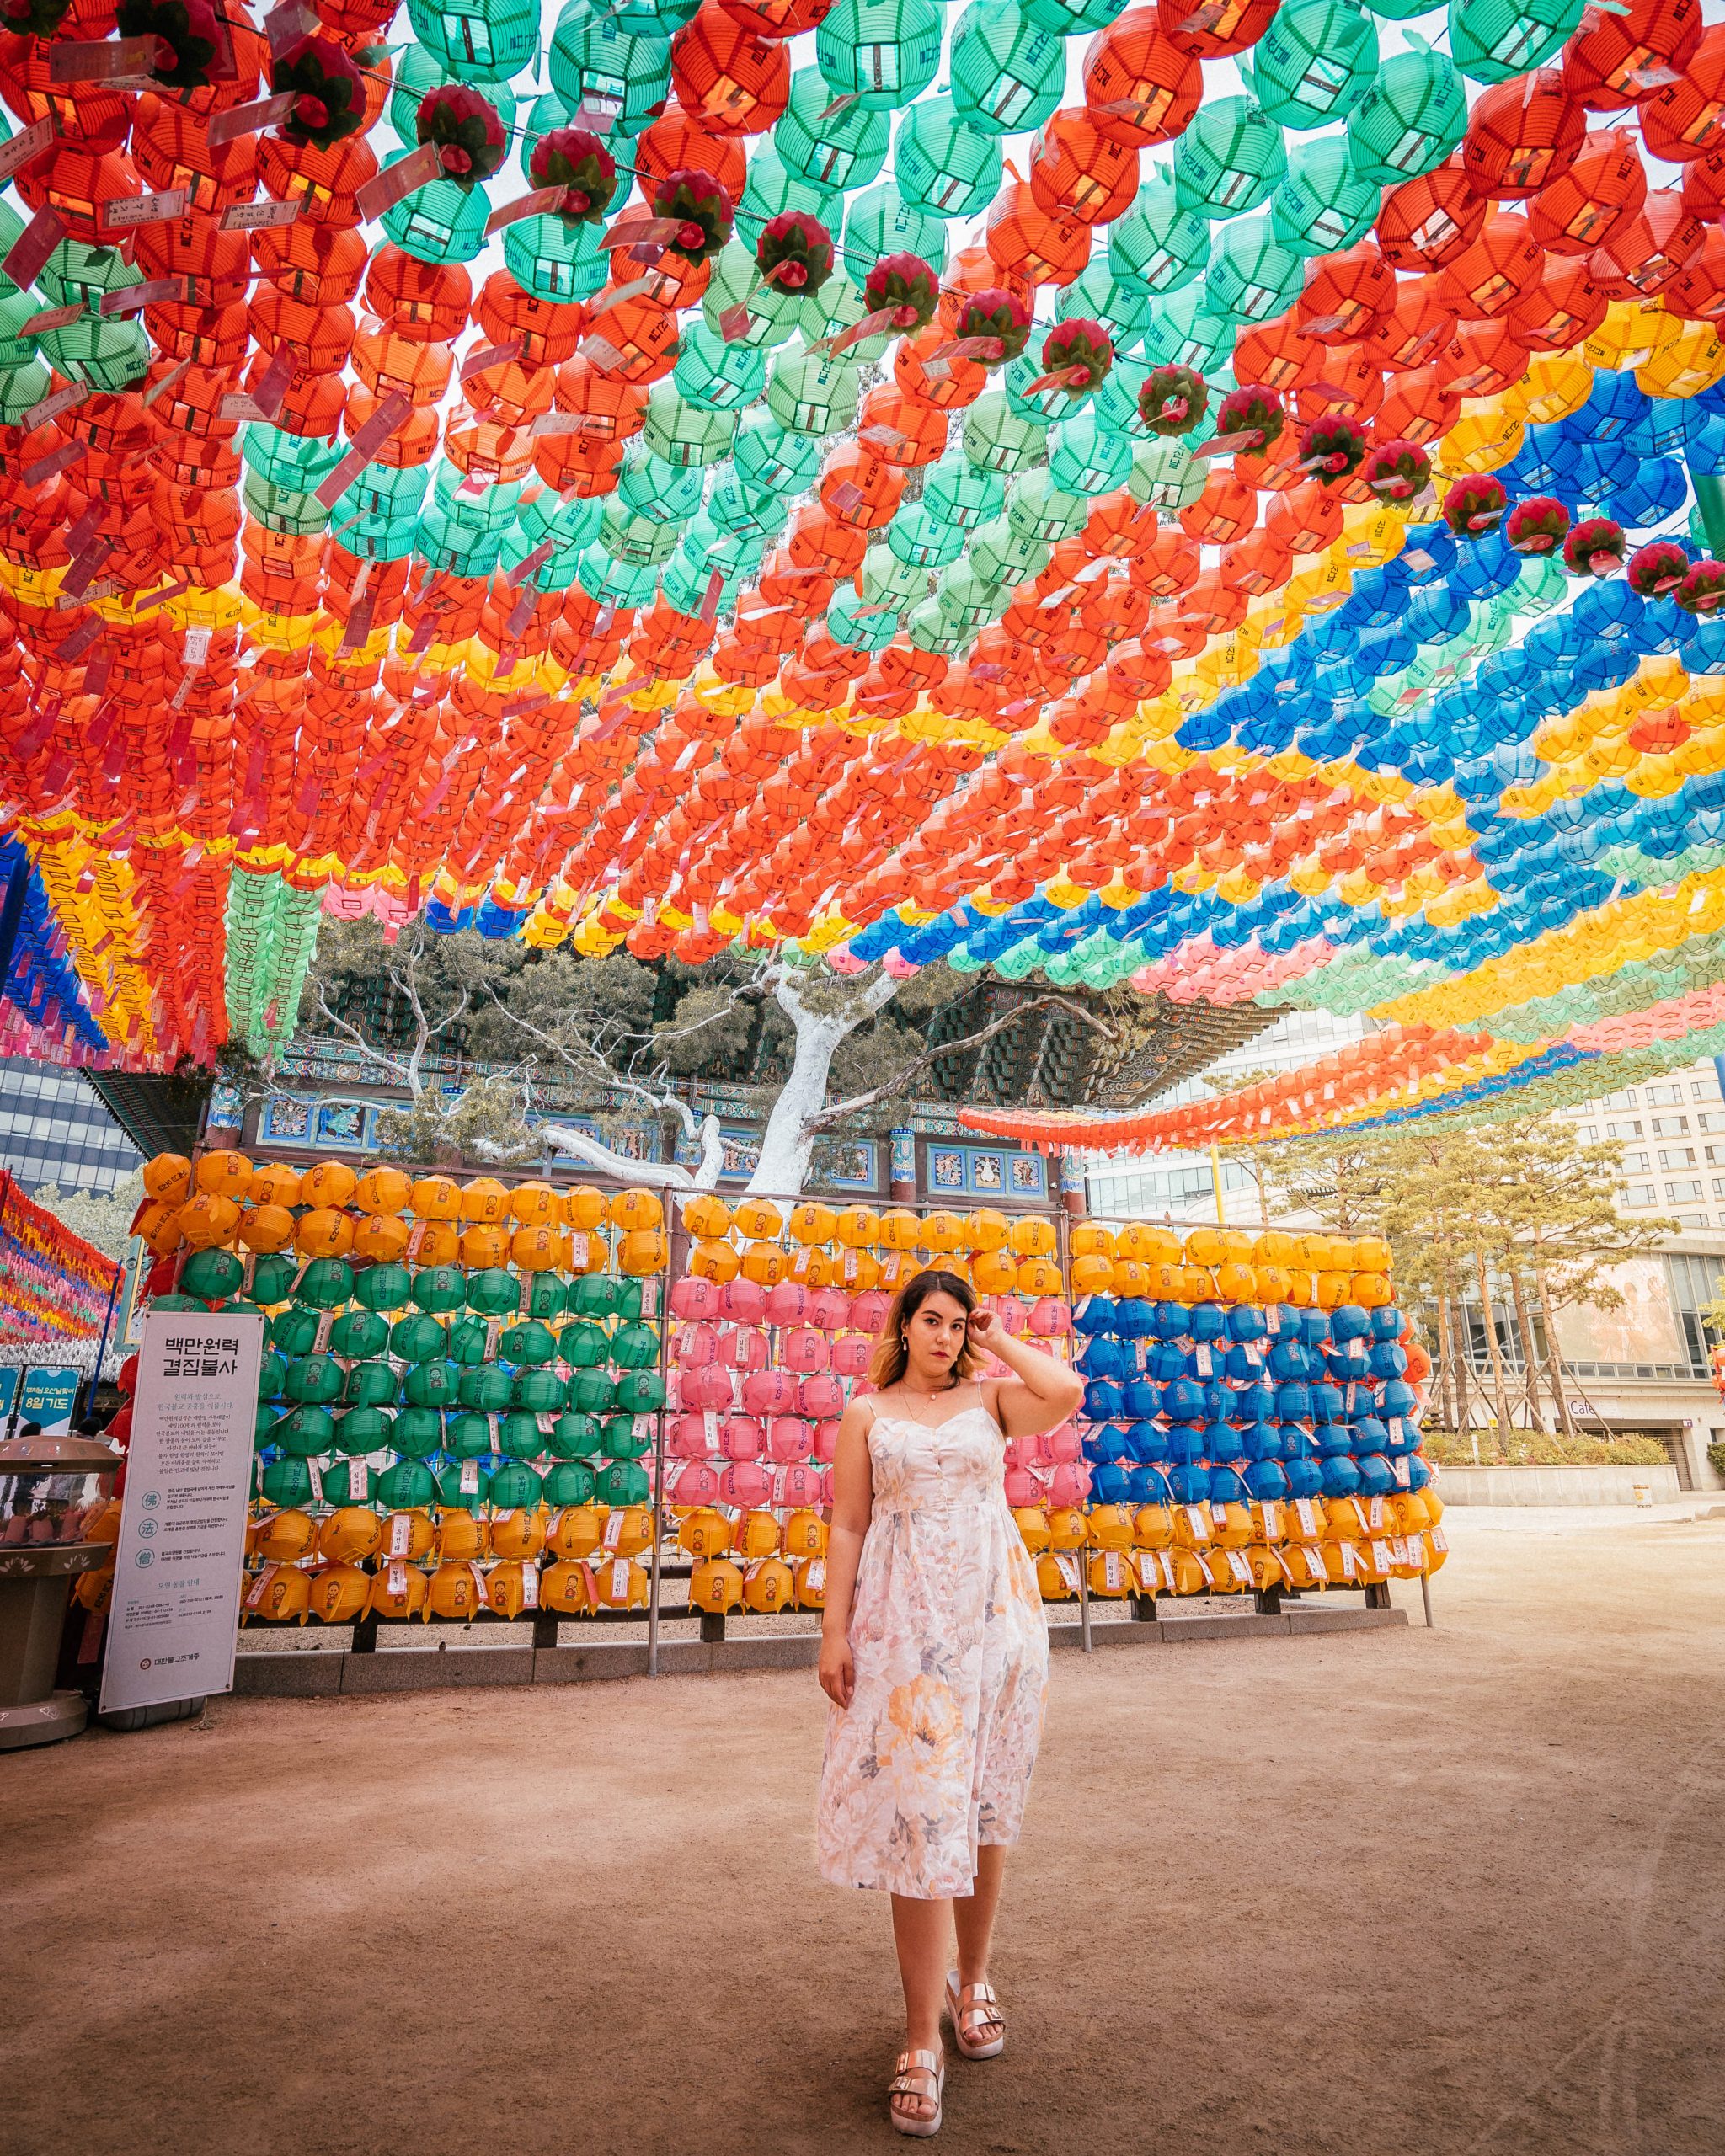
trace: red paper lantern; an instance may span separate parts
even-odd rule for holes
[[[1610,301],[1592,277],[1589,259],[1555,256],[1547,259],[1536,285],[1512,307],[1506,319],[1511,332],[1533,350],[1565,351],[1589,337],[1604,321]]]
[[[1701,250],[1706,227],[1685,209],[1677,189],[1651,191],[1639,213],[1626,221],[1588,258],[1594,280],[1610,299],[1650,298],[1659,293]]]
[[[1488,205],[1473,189],[1459,161],[1453,160],[1386,192],[1375,231],[1384,258],[1397,270],[1442,268],[1464,252],[1481,233]]]
[[[1708,227],[1701,248],[1662,291],[1661,303],[1666,312],[1684,319],[1712,322],[1725,320],[1725,232],[1716,226]]]
[[[1462,318],[1503,317],[1538,277],[1545,252],[1521,216],[1493,211],[1487,216],[1477,237],[1444,265],[1445,293]]]
[[[1655,95],[1658,72],[1668,68],[1680,74],[1686,69],[1702,35],[1701,0],[1632,0],[1621,15],[1594,10],[1563,48],[1562,71],[1570,94],[1591,109],[1613,111]]]
[[[1445,295],[1440,272],[1430,272],[1398,283],[1394,289],[1394,303],[1389,312],[1381,317],[1364,341],[1370,353],[1386,371],[1395,371],[1429,365],[1453,334],[1456,319],[1455,308]]]
[[[1203,98],[1203,77],[1199,56],[1177,45],[1163,33],[1157,8],[1153,5],[1132,8],[1094,38],[1086,56],[1083,80],[1087,109],[1101,132],[1124,144],[1142,148],[1178,137],[1195,115]]]
[[[1276,14],[1280,0],[1210,0],[1210,4],[1193,8],[1189,0],[1167,0],[1158,7],[1165,35],[1179,49],[1204,60],[1226,57],[1246,51],[1262,37]]]
[[[1601,243],[1640,209],[1648,194],[1646,173],[1633,136],[1626,130],[1613,129],[1589,133],[1567,169],[1530,200],[1527,213],[1530,231],[1546,248],[1562,254],[1583,254]]]
[[[1445,387],[1461,397],[1479,398],[1497,395],[1522,380],[1531,354],[1504,320],[1482,319],[1462,322],[1437,363]]]
[[[1037,201],[1028,182],[1004,188],[990,208],[985,241],[989,255],[1000,270],[1019,275],[1033,284],[1063,286],[1076,280],[1088,262],[1092,240],[1092,227],[1084,220],[1067,214],[1046,212]]]
[[[1350,344],[1365,337],[1396,302],[1395,274],[1372,239],[1365,239],[1343,252],[1320,258],[1311,269],[1297,306],[1298,323],[1305,334],[1327,346]]]
[[[710,136],[738,137],[760,134],[782,115],[788,102],[791,59],[782,40],[767,38],[743,24],[715,0],[704,0],[696,16],[671,40],[672,80],[677,99],[686,113]]]
[[[1716,24],[1705,32],[1680,80],[1662,86],[1642,103],[1637,114],[1645,145],[1652,156],[1669,163],[1685,163],[1725,145],[1725,24]]]
[[[1138,189],[1138,150],[1102,130],[1086,107],[1070,107],[1055,113],[1033,138],[1028,169],[1030,190],[1034,202],[1048,215],[1074,218],[1089,226],[1109,223],[1130,207]]]
[[[1583,108],[1566,90],[1560,70],[1546,67],[1486,88],[1471,110],[1461,149],[1463,169],[1475,191],[1491,200],[1530,200],[1563,173],[1573,162],[1586,136]]]

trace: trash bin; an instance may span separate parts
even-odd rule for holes
[[[87,1724],[88,1705],[81,1693],[53,1689],[69,1586],[74,1577],[109,1563],[118,1529],[118,1506],[112,1495],[121,1454],[98,1438],[35,1434],[0,1444],[0,1750],[22,1748],[78,1734]]]

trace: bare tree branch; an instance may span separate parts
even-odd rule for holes
[[[807,1119],[806,1128],[817,1132],[900,1093],[917,1074],[946,1054],[977,1048],[1039,1007],[1063,1008],[1109,1041],[1115,1038],[1114,1029],[1083,1006],[1063,996],[1049,995],[1027,1000],[979,1032],[942,1043],[914,1058],[891,1079],[867,1091],[828,1107]]]

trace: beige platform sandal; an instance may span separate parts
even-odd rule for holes
[[[1005,2025],[994,1988],[985,1982],[960,1988],[957,1971],[949,1972],[946,1980],[946,2004],[953,2022],[956,2044],[962,2055],[972,2060],[984,2060],[1001,2055],[1005,2044]],[[996,2032],[991,2036],[981,2036],[978,2031],[991,2029]]]
[[[943,2109],[943,2059],[932,2050],[919,2048],[907,2050],[898,2056],[894,2079],[889,2084],[889,2111],[892,2124],[900,2133],[916,2137],[931,2137],[940,2131]],[[934,2104],[933,2116],[925,2118],[908,2115],[893,2099],[905,2095]]]

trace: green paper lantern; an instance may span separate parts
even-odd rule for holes
[[[373,1407],[394,1404],[398,1391],[398,1380],[388,1362],[380,1359],[355,1361],[348,1370],[341,1397],[353,1407]]]
[[[991,205],[1001,184],[1004,154],[998,133],[983,130],[959,117],[950,93],[943,93],[914,104],[900,120],[893,142],[893,171],[898,191],[907,204],[939,219],[966,218],[980,214]]]
[[[1382,65],[1375,81],[1348,116],[1347,136],[1353,168],[1363,179],[1387,187],[1432,169],[1452,152],[1466,132],[1467,113],[1465,88],[1457,70],[1440,54],[1420,48],[1394,56]]]
[[[366,1312],[387,1313],[402,1310],[411,1298],[412,1276],[405,1266],[391,1262],[372,1265],[356,1275],[354,1297]]]
[[[555,1458],[568,1460],[584,1460],[598,1457],[601,1441],[601,1426],[592,1413],[572,1412],[559,1415],[546,1438],[547,1450]]]
[[[100,321],[87,318],[42,334],[38,340],[41,355],[68,380],[83,382],[99,391],[117,393],[141,379],[147,370],[151,355],[149,339],[141,319]]]
[[[412,1406],[440,1410],[453,1404],[457,1397],[460,1373],[456,1364],[446,1359],[424,1360],[405,1372],[403,1382],[403,1396]]]
[[[911,647],[949,658],[957,658],[966,648],[973,632],[969,627],[959,628],[949,625],[937,600],[928,600],[908,616],[905,631]]]
[[[396,1321],[391,1329],[389,1348],[395,1358],[408,1364],[417,1364],[444,1356],[447,1337],[446,1328],[428,1315],[413,1313]]]
[[[962,438],[964,455],[977,469],[1009,475],[1028,469],[1042,459],[1046,449],[1047,426],[1013,412],[1003,392],[992,390],[981,395],[966,414]]]
[[[595,1492],[595,1479],[592,1470],[575,1460],[561,1460],[546,1472],[542,1487],[546,1503],[558,1508],[586,1506],[593,1502]]]
[[[494,1363],[462,1369],[457,1384],[457,1398],[462,1407],[484,1414],[501,1412],[509,1403],[512,1382],[507,1371]]]
[[[421,1268],[413,1276],[410,1291],[412,1299],[420,1310],[429,1313],[446,1314],[462,1309],[466,1302],[467,1281],[459,1267],[444,1265]]]
[[[498,1427],[498,1449],[506,1460],[531,1460],[540,1457],[544,1449],[544,1439],[537,1418],[532,1413],[515,1410],[503,1416]]]
[[[1231,351],[1234,338],[1233,325],[1210,313],[1204,306],[1202,291],[1189,288],[1176,294],[1154,316],[1141,340],[1142,354],[1153,367],[1180,365],[1207,376],[1217,368],[1225,353]]]
[[[599,534],[601,544],[619,558],[645,559],[649,556],[633,551],[624,554],[619,544],[632,518],[670,528],[672,546],[677,532],[700,509],[706,483],[697,471],[674,466],[652,454],[636,441],[625,452],[615,494],[603,508]],[[579,1293],[587,1276],[582,1276],[573,1289],[571,1307],[579,1308]],[[654,562],[668,558],[668,552],[649,557]]]
[[[268,1334],[269,1346],[287,1357],[300,1357],[310,1353],[318,1331],[318,1317],[313,1311],[296,1305],[280,1310],[270,1321]],[[158,1297],[152,1307],[159,1311],[168,1305],[168,1298]],[[201,1307],[192,1299],[184,1299],[184,1307]]]
[[[181,1274],[181,1286],[187,1294],[206,1302],[215,1302],[238,1291],[243,1279],[244,1263],[232,1251],[211,1248],[199,1251],[188,1257]]]
[[[652,1440],[650,1432],[643,1430],[628,1416],[619,1416],[606,1421],[602,1433],[602,1453],[606,1459],[615,1460],[632,1460],[644,1456],[651,1448]]]
[[[443,1417],[435,1407],[425,1404],[416,1404],[403,1408],[397,1415],[392,1435],[394,1449],[406,1460],[426,1460],[443,1449]]]
[[[1371,229],[1380,211],[1383,190],[1377,182],[1361,178],[1354,168],[1345,136],[1332,136],[1297,144],[1290,152],[1287,175],[1273,199],[1270,213],[1272,231],[1279,244],[1303,257],[1343,250],[1354,244]]]
[[[710,332],[723,339],[722,318],[740,307],[746,321],[739,332],[734,318],[732,345],[768,348],[789,340],[800,318],[801,294],[761,281],[752,253],[734,239],[713,262],[709,283],[701,302],[702,320]]]
[[[1580,24],[1585,0],[1450,0],[1448,13],[1450,55],[1457,70],[1466,78],[1488,85],[1535,70],[1554,56]]]
[[[995,616],[997,606],[998,586],[985,574],[980,561],[975,564],[962,564],[943,580],[937,599],[937,616],[941,636],[972,634],[976,627]]]
[[[260,1401],[270,1401],[280,1397],[288,1365],[286,1358],[273,1350],[268,1350],[261,1356],[256,1397]]]
[[[1039,127],[1060,106],[1066,80],[1066,55],[1061,33],[1032,20],[1011,0],[972,0],[953,28],[950,54],[951,93],[957,117],[986,134],[1003,135],[1028,132]]]
[[[1072,536],[1083,528],[1092,505],[1083,493],[1062,488],[1055,479],[1051,467],[1029,472],[1012,488],[1004,519],[1010,531],[1023,537],[1051,543]],[[1125,467],[1130,469],[1131,453],[1130,443],[1126,446]]]
[[[580,1319],[600,1321],[617,1314],[618,1282],[605,1273],[590,1273],[579,1276],[574,1282],[570,1301],[571,1314]]]
[[[452,1460],[435,1470],[435,1481],[437,1502],[446,1509],[478,1513],[485,1504],[489,1496],[492,1478],[485,1469],[464,1460]]]
[[[1181,207],[1215,221],[1242,214],[1264,203],[1286,170],[1286,154],[1280,131],[1252,98],[1237,94],[1205,104],[1177,143],[1173,163],[1174,189]]]
[[[535,1414],[562,1412],[567,1403],[567,1383],[552,1369],[537,1365],[518,1369],[510,1388],[510,1405],[515,1409]]]
[[[258,1255],[253,1261],[250,1291],[254,1301],[262,1306],[273,1307],[287,1300],[297,1268],[296,1261],[285,1252]]]
[[[1026,19],[1065,39],[1103,29],[1119,17],[1129,0],[1022,0]]]
[[[908,106],[933,81],[942,58],[942,18],[931,0],[836,0],[816,31],[816,64],[832,98],[855,97],[862,109],[883,114]]]
[[[657,1331],[650,1326],[637,1322],[622,1326],[611,1343],[610,1361],[618,1369],[639,1371],[655,1366],[659,1361],[660,1343]]]
[[[670,53],[669,40],[660,35],[636,35],[622,28],[617,15],[601,12],[583,0],[573,0],[558,18],[547,61],[553,87],[571,116],[581,107],[615,114],[614,125],[627,133],[638,132],[665,103],[670,92]]]
[[[443,1452],[454,1460],[479,1459],[487,1455],[493,1450],[491,1420],[489,1412],[469,1410],[448,1414],[444,1419]]]
[[[292,536],[309,536],[321,535],[328,527],[331,514],[312,493],[295,491],[260,480],[249,471],[242,477],[242,501],[248,512],[265,529]]]
[[[1212,248],[1209,221],[1182,204],[1170,177],[1157,170],[1140,189],[1131,208],[1109,227],[1106,259],[1109,274],[1124,286],[1156,293],[1172,292],[1192,282],[1205,268]]]
[[[361,1456],[356,1454],[324,1469],[320,1476],[320,1502],[332,1508],[369,1505],[375,1502],[381,1476],[377,1470],[363,1463]]]
[[[410,149],[418,146],[417,118],[419,104],[429,92],[451,82],[482,83],[505,131],[512,130],[516,123],[516,97],[508,85],[507,75],[519,72],[519,67],[509,68],[505,76],[478,72],[467,56],[464,30],[451,51],[435,35],[405,47],[393,72],[391,90],[386,109],[388,122],[403,144]],[[438,13],[409,0],[409,17]],[[510,11],[533,13],[532,0],[526,10]],[[473,19],[464,16],[459,19],[464,25]],[[473,42],[484,43],[483,35]]]
[[[727,343],[720,332],[697,318],[681,334],[678,356],[669,384],[659,382],[649,392],[645,437],[675,437],[676,431],[668,417],[673,396],[701,411],[700,419],[685,423],[692,438],[703,443],[722,438],[719,458],[729,453],[740,408],[756,401],[765,390],[767,361],[764,350],[741,339]],[[666,451],[655,439],[649,446],[669,463],[687,465],[690,458]],[[712,414],[724,414],[730,423],[724,427],[714,427]],[[704,453],[698,462],[713,462],[719,459]]]
[[[305,1459],[286,1457],[264,1465],[259,1480],[260,1492],[266,1503],[284,1509],[302,1508],[318,1501],[310,1465]]]
[[[296,1359],[289,1364],[283,1383],[283,1396],[290,1401],[322,1405],[339,1399],[343,1390],[344,1372],[334,1356],[326,1353],[313,1353]]]
[[[1300,295],[1306,271],[1301,256],[1277,242],[1268,211],[1229,223],[1219,232],[1204,283],[1202,302],[1204,312],[1224,321],[1241,325],[1268,322],[1292,306]]]
[[[384,1450],[390,1444],[394,1418],[376,1402],[367,1401],[352,1405],[337,1422],[334,1441],[338,1449],[356,1458]]]
[[[595,1479],[597,1501],[609,1507],[621,1508],[645,1503],[650,1493],[649,1480],[645,1470],[633,1461],[611,1461],[600,1470]]]
[[[801,305],[798,326],[805,344],[810,345],[857,325],[873,310],[858,283],[839,270],[825,281],[818,294],[804,294]],[[866,337],[836,355],[836,364],[855,373],[868,364],[884,360],[899,334],[889,328]]]
[[[1100,428],[1135,440],[1147,438],[1150,431],[1139,410],[1139,392],[1152,371],[1147,361],[1117,359],[1109,376],[1096,392],[1089,408]]]
[[[627,1414],[645,1414],[656,1412],[665,1405],[666,1390],[664,1378],[657,1369],[631,1369],[617,1380],[617,1395],[619,1408]]]
[[[983,526],[970,536],[965,559],[970,580],[967,581],[957,575],[943,585],[943,602],[952,600],[951,618],[958,619],[960,608],[981,607],[985,619],[993,610],[993,594],[1039,574],[1052,550],[1049,538],[1012,522],[1010,513]],[[1044,473],[1031,474],[1031,484],[1046,481]]]
[[[630,510],[618,496],[606,505],[599,542],[614,560],[635,566],[657,567],[670,558],[678,542],[678,529],[673,523]]]
[[[531,1509],[537,1506],[542,1498],[540,1476],[521,1459],[510,1459],[490,1475],[489,1497],[493,1510],[502,1513]]]
[[[483,1316],[499,1316],[515,1313],[520,1298],[520,1286],[516,1278],[501,1266],[478,1268],[466,1278],[465,1299],[467,1308]]]
[[[875,109],[859,103],[832,114],[827,109],[835,101],[834,93],[819,70],[805,68],[793,73],[787,108],[773,128],[773,147],[784,173],[818,191],[821,198],[867,186],[879,177],[884,166],[891,141],[891,123],[885,109]]]
[[[723,461],[729,454],[740,421],[737,411],[704,408],[683,398],[674,382],[661,382],[650,390],[642,435],[643,444],[665,463],[702,470]],[[750,373],[764,371],[761,354],[747,346],[737,348]],[[688,334],[710,335],[700,323]],[[720,387],[715,378],[708,388]],[[733,393],[741,393],[733,382]]]
[[[391,1328],[387,1320],[371,1310],[362,1307],[346,1311],[332,1326],[329,1345],[333,1353],[344,1359],[358,1360],[382,1355],[387,1345]]]
[[[1154,299],[1146,288],[1135,280],[1124,280],[1114,275],[1105,255],[1097,255],[1074,282],[1059,291],[1055,310],[1056,322],[1074,318],[1098,320],[1108,329],[1115,344],[1117,366],[1120,348],[1139,336],[1154,313]]]
[[[403,1459],[393,1464],[378,1476],[376,1497],[380,1505],[391,1512],[419,1509],[430,1502],[436,1493],[436,1484],[430,1467],[420,1459]]]
[[[306,1266],[292,1289],[295,1302],[302,1307],[321,1311],[332,1311],[352,1299],[353,1276],[350,1267],[341,1258],[328,1257],[314,1260]]]
[[[901,611],[915,599],[927,595],[927,575],[911,567],[883,542],[876,541],[866,549],[861,573],[862,583],[862,604],[869,606],[879,606]]]
[[[1273,18],[1252,55],[1252,89],[1267,117],[1280,128],[1314,129],[1344,117],[1373,81],[1378,68],[1378,40],[1372,19],[1351,0],[1290,0]]]
[[[537,0],[471,0],[466,8],[433,3],[433,0],[409,0],[409,17],[420,45],[458,81],[503,85],[534,61],[538,45]],[[505,125],[514,118],[512,98]]]
[[[753,244],[762,226],[788,211],[800,211],[825,221],[824,211],[831,200],[832,189],[817,185],[788,168],[772,142],[762,142],[749,157],[745,187],[736,206],[736,218],[747,243],[746,259],[753,264]]]
[[[11,368],[0,382],[0,423],[13,427],[20,426],[27,413],[51,393],[54,384],[49,370],[42,362],[35,361]],[[40,310],[33,296],[28,302],[31,313]]]
[[[590,547],[582,553],[577,566],[577,579],[581,588],[598,603],[620,608],[650,605],[657,586],[657,575],[653,567],[638,568],[614,562],[597,547]]]
[[[882,603],[860,595],[841,585],[836,590],[825,618],[825,631],[836,644],[871,653],[885,648],[894,639],[899,626],[899,611],[892,610],[862,616],[862,607]]]
[[[793,349],[773,359],[768,381],[766,403],[769,412],[783,427],[797,434],[820,437],[841,431],[854,423],[860,403],[861,388],[856,369],[836,360]]]
[[[1154,437],[1135,445],[1133,468],[1127,485],[1135,499],[1156,510],[1159,514],[1175,514],[1194,503],[1203,492],[1210,472],[1208,462],[1194,459],[1187,439]]]
[[[615,1385],[608,1374],[601,1369],[583,1369],[576,1371],[571,1378],[569,1392],[571,1409],[584,1415],[602,1415],[614,1411],[616,1398]]]
[[[499,1351],[504,1358],[513,1364],[542,1365],[553,1362],[558,1352],[558,1337],[541,1321],[531,1319],[505,1329],[499,1340]]]
[[[503,241],[504,263],[522,288],[540,299],[566,304],[589,298],[605,285],[609,273],[610,256],[602,250],[603,228],[580,221],[572,225],[553,215],[521,219],[505,228]]]
[[[449,1326],[446,1336],[446,1352],[449,1358],[463,1369],[478,1367],[490,1358],[487,1321],[478,1316],[467,1315],[456,1319]]]
[[[270,1443],[292,1456],[303,1459],[318,1457],[328,1452],[334,1442],[335,1420],[325,1406],[317,1404],[304,1404],[297,1406],[273,1426],[270,1434]]]
[[[35,280],[39,291],[56,306],[77,303],[99,312],[104,294],[133,286],[143,281],[142,275],[115,247],[68,238],[57,244]]]
[[[384,211],[382,221],[389,238],[401,251],[430,264],[454,264],[474,259],[485,248],[484,228],[490,206],[483,185],[464,189],[451,179],[434,179],[417,189]],[[384,170],[415,153],[404,149],[393,152],[382,161]]]
[[[777,539],[789,520],[789,506],[778,494],[747,484],[734,467],[718,472],[703,513],[721,532],[731,536],[753,537],[768,542]]]

